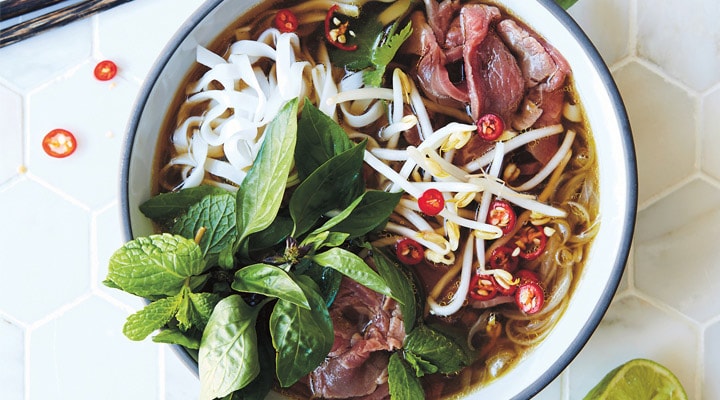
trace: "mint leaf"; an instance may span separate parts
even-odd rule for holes
[[[348,138],[347,134],[339,124],[323,113],[308,100],[306,100],[298,124],[298,132],[297,145],[295,151],[295,163],[300,179],[303,180],[321,165],[333,157],[346,151],[354,146],[353,142]]]
[[[205,256],[217,257],[221,252],[235,241],[237,235],[235,209],[235,195],[226,192],[221,194],[213,194],[205,196],[198,202],[190,206],[185,214],[178,218],[172,228],[173,233],[192,239],[201,228],[207,229],[201,238],[199,245]]]
[[[461,347],[453,340],[438,331],[423,325],[418,325],[411,333],[407,335],[404,344],[404,351],[412,353],[419,359],[423,360],[437,367],[437,370],[442,373],[451,374],[459,371],[465,366],[467,357]]]
[[[246,176],[237,193],[236,222],[238,233],[235,249],[239,249],[241,244],[250,234],[261,231],[271,225],[280,207],[289,173],[293,163],[297,132],[297,122],[298,100],[294,99],[286,103],[271,122],[267,126],[264,131],[263,142],[253,165]]]
[[[197,350],[200,345],[200,340],[186,334],[178,329],[171,329],[167,328],[169,329],[164,329],[152,338],[153,342],[157,343],[172,344],[178,345],[182,346],[187,349]]]
[[[349,29],[355,33],[355,39],[353,43],[358,45],[357,50],[351,51],[347,51],[339,49],[333,46],[327,46],[329,57],[333,65],[345,68],[352,71],[358,71],[372,66],[372,51],[384,36],[384,27],[378,20],[377,16],[386,7],[378,7],[376,3],[368,2],[363,8],[359,18],[351,18],[349,21]]]
[[[192,240],[180,236],[165,233],[138,238],[126,243],[112,255],[109,261],[109,269],[107,279],[128,293],[143,297],[149,297],[161,295],[173,296],[179,293],[185,282],[186,278],[201,274],[206,267],[200,247]]]
[[[378,87],[382,86],[383,80],[387,65],[390,63],[403,43],[411,36],[412,32],[411,23],[408,23],[401,31],[396,34],[392,35],[380,46],[374,48],[371,56],[371,60],[373,64],[373,69],[364,71],[363,76],[363,80],[366,86]]]
[[[257,316],[261,307],[249,307],[239,295],[232,295],[221,300],[217,305],[211,315],[202,337],[198,355],[199,372],[201,389],[200,394],[200,400],[210,400],[225,396],[248,385],[260,372],[257,338],[255,327]]]
[[[281,299],[303,308],[309,309],[310,305],[302,289],[287,272],[280,268],[272,265],[264,264],[255,264],[241,268],[235,273],[234,280],[231,287],[238,292],[255,293]]]
[[[311,256],[312,261],[321,266],[333,269],[352,279],[362,285],[381,294],[391,297],[400,303],[400,300],[396,297],[382,277],[366,264],[364,260],[355,254],[347,250],[335,247],[325,252]]]
[[[188,188],[175,192],[162,193],[153,197],[140,205],[139,209],[145,216],[158,222],[171,219],[182,214],[192,205],[196,203],[206,196],[212,194],[219,194],[228,193],[228,191],[217,187],[206,185],[196,187]]]
[[[438,372],[438,367],[430,362],[415,354],[407,350],[404,354],[405,361],[413,368],[417,377],[421,377],[427,374],[432,374]]]
[[[425,393],[418,378],[413,372],[411,367],[395,352],[390,357],[388,368],[388,380],[390,396],[392,400],[413,400],[425,398]]]
[[[178,295],[161,299],[148,304],[142,309],[128,317],[123,327],[123,332],[129,339],[137,341],[143,340],[154,331],[163,327],[171,320],[176,313],[182,300],[182,296]]]
[[[315,283],[308,277],[301,276],[297,279],[310,305],[309,310],[282,299],[277,302],[270,317],[270,329],[274,346],[277,352],[276,365],[276,371],[279,382],[282,387],[288,387],[313,370],[323,361],[331,349],[334,339],[333,326],[324,300],[317,291]]]
[[[192,327],[194,327],[200,331],[204,329],[208,321],[214,307],[220,299],[217,294],[207,293],[193,293],[188,289],[182,290],[183,297],[177,312],[176,317],[180,331],[186,331]]]

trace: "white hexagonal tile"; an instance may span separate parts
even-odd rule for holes
[[[28,157],[27,168],[33,173],[52,184],[59,184],[60,188],[93,209],[117,199],[120,159],[124,143],[123,138],[128,116],[138,89],[137,85],[119,77],[107,82],[99,81],[92,76],[95,63],[88,62],[68,76],[29,95]],[[41,144],[45,134],[55,128],[63,128],[73,133],[78,141],[77,150],[70,157],[59,159],[53,158],[44,153]],[[78,93],[74,101],[61,101],[66,93]],[[92,186],[94,190],[88,190],[88,185]]]
[[[134,309],[139,309],[143,307],[145,303],[142,299],[138,297],[117,289],[113,289],[106,286],[102,283],[107,278],[109,260],[113,253],[123,245],[123,233],[119,210],[116,202],[102,210],[93,216],[93,245],[95,249],[94,253],[96,258],[93,262],[93,273],[95,281],[94,284],[99,292],[109,296],[126,305]]]
[[[705,347],[704,351],[705,371],[702,393],[703,398],[708,399],[718,398],[720,394],[720,382],[717,378],[720,374],[720,357],[717,356],[720,354],[720,320],[706,328],[704,343],[705,341]]]
[[[701,145],[701,163],[703,170],[717,179],[720,179],[720,140],[720,113],[717,111],[720,110],[720,90],[719,88],[706,96],[703,100],[700,135]]]
[[[12,279],[0,279],[0,309],[20,320],[29,322],[37,320],[64,304],[73,300],[89,289],[90,279],[89,240],[89,213],[52,191],[29,179],[23,179],[5,188],[0,193],[0,219],[4,228],[0,230],[0,241],[3,249],[0,253],[0,276],[7,277],[11,275]]]
[[[30,332],[29,379],[29,399],[92,399],[101,398],[105,400],[156,400],[158,391],[158,359],[157,344],[150,341],[134,342],[122,335],[122,327],[128,315],[94,295],[79,304]]]
[[[720,208],[720,190],[706,179],[694,179],[661,199],[657,202],[639,212],[637,218],[637,225],[634,238],[636,244],[643,244],[653,241],[664,241],[670,234],[705,218]]]
[[[581,0],[568,10],[569,12],[578,23],[596,47],[608,66],[612,65],[628,55],[628,44],[630,36],[629,29],[630,24],[629,19],[630,2],[623,0]],[[614,32],[610,36],[609,32]]]
[[[105,12],[99,16],[99,51],[103,56],[115,59],[118,63],[123,65],[123,72],[139,80],[143,80],[156,59],[160,56],[162,50],[175,32],[179,29],[181,25],[201,4],[195,0],[147,0],[140,2],[133,2]],[[130,8],[134,9],[132,13],[125,11]],[[132,25],[132,29],[127,28]],[[142,42],[142,46],[137,45]]]
[[[14,176],[18,174],[18,169],[22,163],[22,99],[20,95],[3,86],[0,85],[0,132],[2,132],[3,141],[2,148],[2,157],[0,157],[0,186]]]
[[[24,399],[24,372],[25,368],[24,356],[25,342],[23,329],[0,315],[0,356],[0,360],[2,360],[3,368],[0,368],[0,386],[3,398],[9,400],[20,400]]]
[[[692,116],[695,112],[695,100],[684,91],[638,63],[634,62],[619,69],[614,75],[629,114],[638,161],[639,191],[639,200],[641,204],[678,183],[694,171],[696,142],[695,138],[696,124]]]
[[[720,2],[697,0],[665,0],[660,7],[656,1],[640,0],[637,6],[638,29],[637,38],[638,54],[658,65],[671,75],[698,91],[704,91],[720,81],[720,30],[715,29],[720,18]]]
[[[720,314],[720,304],[717,300],[717,295],[720,291],[720,270],[717,266],[717,261],[720,257],[720,252],[715,239],[720,233],[720,204],[716,203],[714,210],[687,220],[685,224],[659,237],[636,243],[636,263],[635,268],[636,288],[660,300],[679,310],[687,316],[701,322],[705,321]],[[693,201],[691,200],[683,204],[692,208]],[[688,193],[686,198],[693,199],[692,195]],[[664,204],[659,207],[668,208]]]
[[[23,41],[0,49],[0,76],[4,78],[23,89],[30,89],[61,75],[67,71],[80,64],[90,56],[92,51],[92,27],[90,19],[83,19],[61,27],[51,29]]]
[[[665,312],[638,297],[628,296],[614,301],[598,328],[586,345],[570,366],[570,399],[580,399],[603,378],[605,374],[621,364],[635,358],[647,358],[665,365],[675,373],[687,390],[690,398],[697,398],[692,391],[697,373],[696,354],[698,347],[698,333],[686,320],[672,313]]]

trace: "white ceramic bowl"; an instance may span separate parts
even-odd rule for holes
[[[586,343],[601,320],[617,288],[626,262],[634,228],[637,196],[636,161],[628,119],[621,99],[609,71],[594,47],[570,16],[551,0],[502,0],[502,4],[557,48],[570,63],[579,97],[584,106],[595,140],[599,165],[601,227],[592,247],[568,308],[548,337],[516,366],[499,379],[471,394],[467,398],[512,399],[529,399],[560,374]],[[164,49],[142,88],[129,125],[121,177],[122,208],[126,240],[152,233],[152,224],[138,211],[138,205],[150,197],[151,185],[150,173],[159,132],[169,106],[168,100],[174,96],[181,81],[194,63],[196,46],[210,43],[243,13],[260,1],[209,0],[187,21]],[[198,367],[186,353],[179,351],[180,355],[195,372]]]

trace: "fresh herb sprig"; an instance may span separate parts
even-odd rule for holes
[[[124,328],[125,335],[134,340],[142,340],[158,329],[165,328],[153,340],[177,344],[197,350],[201,384],[201,399],[221,398],[237,391],[254,391],[269,372],[276,376],[280,385],[286,388],[314,369],[325,359],[334,339],[328,308],[339,287],[339,276],[344,275],[373,290],[403,302],[387,282],[386,278],[368,266],[365,261],[348,248],[349,241],[382,227],[402,195],[365,189],[361,174],[365,144],[352,143],[337,124],[307,101],[299,117],[297,99],[286,104],[266,129],[262,147],[244,182],[235,194],[220,189],[194,188],[156,196],[142,205],[141,210],[160,224],[169,228],[170,232],[138,238],[127,243],[111,257],[106,284],[152,300],[146,307],[129,317]],[[294,165],[303,181],[295,188],[285,187]],[[269,345],[275,355],[275,362],[262,364],[262,354],[267,354]],[[260,313],[268,314],[268,326],[258,327]],[[271,387],[265,381],[257,395],[262,397]],[[264,345],[259,332],[267,332],[272,340]],[[336,209],[336,215],[329,219],[323,216]]]

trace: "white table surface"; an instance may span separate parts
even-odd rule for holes
[[[127,315],[142,305],[139,300],[103,286],[109,256],[122,242],[119,212],[119,169],[126,123],[136,95],[155,58],[177,28],[201,3],[196,0],[136,0],[108,11],[0,49],[0,400],[66,399],[71,400],[164,400],[197,399],[199,382],[168,347],[148,342],[130,342],[120,330]],[[720,399],[720,248],[716,235],[720,235],[720,4],[715,0],[580,0],[570,12],[593,40],[614,75],[630,115],[639,166],[639,214],[633,249],[622,283],[601,325],[574,362],[535,399],[579,399],[609,370],[634,357],[645,357],[661,362],[677,374],[692,399]],[[78,151],[67,159],[53,159],[42,153],[41,138],[54,127],[72,130],[79,140]],[[91,75],[96,62],[109,58],[119,65],[119,75],[110,82],[99,82]]]

